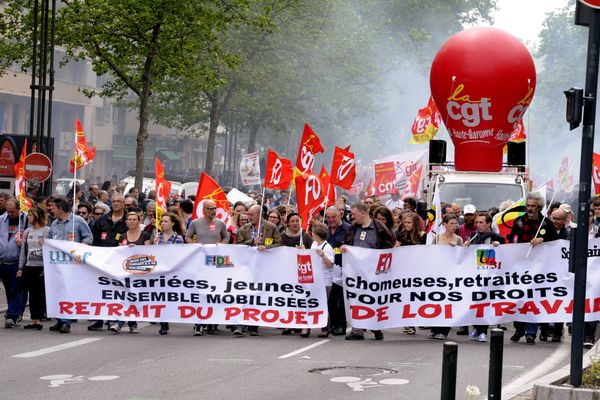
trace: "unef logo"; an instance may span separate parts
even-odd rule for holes
[[[77,254],[75,250],[71,250],[67,253],[59,250],[52,250],[49,252],[50,258],[50,263],[55,264],[85,264],[87,259],[91,256],[91,252],[85,252],[81,255]]]
[[[123,269],[127,272],[134,274],[146,274],[153,271],[157,265],[156,257],[152,255],[134,255],[127,258],[123,261]]]
[[[501,269],[501,262],[497,262],[495,256],[495,249],[477,249],[476,251],[477,265],[477,269]]]
[[[310,255],[302,255],[298,254],[297,257],[298,282],[303,284],[306,283],[314,283],[314,278],[311,257]]]
[[[213,266],[217,268],[221,268],[234,267],[235,265],[231,262],[230,257],[231,256],[215,255],[206,255],[205,258],[205,266]]]
[[[280,182],[282,173],[281,173],[283,165],[282,164],[281,160],[277,157],[273,166],[271,175],[270,179],[270,183],[274,185],[278,185]]]
[[[378,275],[381,273],[386,273],[390,271],[391,270],[392,258],[392,253],[382,253],[379,258],[377,265],[375,274]]]

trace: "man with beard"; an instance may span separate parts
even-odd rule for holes
[[[537,193],[529,193],[526,198],[526,213],[516,219],[510,233],[507,237],[508,243],[531,243],[531,246],[535,246],[547,241],[556,240],[558,236],[555,228],[551,222],[543,217],[541,211],[544,206],[544,202],[541,196]],[[516,330],[515,334],[509,339],[513,342],[517,342],[525,335],[527,344],[535,344],[538,327],[537,323],[514,322],[514,326]]]

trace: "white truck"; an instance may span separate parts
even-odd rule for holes
[[[433,194],[439,185],[440,202],[453,203],[458,203],[463,209],[466,204],[473,204],[479,210],[487,210],[493,207],[497,207],[506,200],[517,201],[523,197],[528,191],[528,181],[524,172],[519,171],[515,168],[508,167],[497,173],[481,172],[470,172],[456,171],[446,166],[442,170],[435,167],[429,171],[427,186],[427,201],[429,206],[433,204]]]

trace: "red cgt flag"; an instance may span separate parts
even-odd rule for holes
[[[324,188],[326,192],[326,196],[324,204],[324,207],[334,204],[337,198],[335,189],[335,185],[331,182],[331,178],[325,168],[323,164],[321,170],[319,177]]]
[[[366,199],[367,197],[374,196],[376,192],[375,187],[372,180],[369,180],[367,187],[363,196],[363,199]]]
[[[425,108],[419,109],[412,126],[412,137],[408,143],[415,144],[426,143],[435,137],[439,129],[439,126],[442,120],[441,116],[433,99],[431,95],[427,105]]]
[[[80,122],[77,117],[75,121],[76,135],[76,139],[74,155],[70,162],[70,173],[74,173],[75,171],[88,164],[91,163],[95,156],[96,147],[88,148],[86,137]]]
[[[525,126],[524,128],[523,119],[519,120],[517,126],[511,134],[511,136],[509,139],[510,142],[520,143],[525,141],[526,139]]]
[[[306,173],[312,174],[314,168],[315,156],[318,153],[322,153],[324,149],[318,137],[307,123],[305,123],[302,137],[298,151],[296,166],[294,172],[294,177]]]
[[[293,177],[293,170],[291,165],[291,161],[280,157],[273,151],[269,148],[267,157],[266,172],[264,186],[271,189],[287,190]]]
[[[203,200],[209,199],[215,201],[217,208],[216,217],[228,225],[229,223],[229,216],[230,212],[229,205],[226,195],[223,190],[214,179],[204,172],[201,175],[195,201],[193,219],[195,219],[203,216],[202,209]]]
[[[347,190],[349,190],[352,186],[356,177],[356,165],[354,153],[350,152],[348,146],[345,150],[336,146],[335,148],[331,171],[332,171],[331,179],[331,183]]]
[[[30,199],[26,197],[26,180],[25,175],[26,159],[27,139],[25,139],[19,160],[14,166],[15,178],[15,197],[19,202],[21,211],[28,212],[32,206],[32,203]]]
[[[326,196],[326,189],[317,175],[305,173],[296,177],[295,180],[298,208],[298,212],[302,220],[302,225],[303,229],[307,229],[310,222],[311,217],[323,208],[323,204]]]
[[[155,156],[155,171],[156,177],[155,181],[156,187],[156,217],[155,224],[158,229],[160,226],[160,220],[163,214],[167,212],[167,200],[170,194],[171,187],[171,183],[165,179],[164,174],[164,169],[159,159]]]

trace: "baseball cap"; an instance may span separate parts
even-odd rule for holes
[[[469,214],[475,214],[476,212],[476,208],[474,205],[470,204],[466,205],[465,206],[463,212],[464,215]]]

